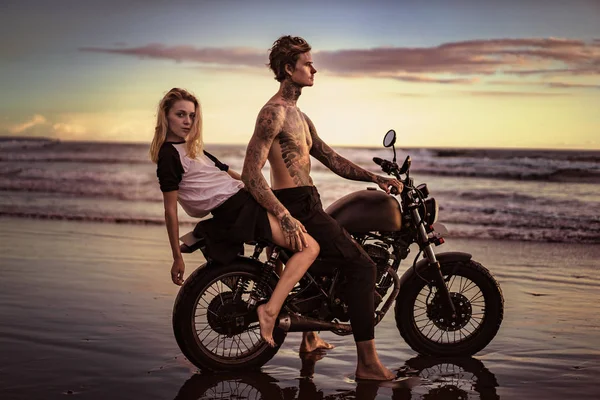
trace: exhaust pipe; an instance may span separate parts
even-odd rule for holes
[[[278,327],[287,332],[323,331],[338,331],[342,334],[352,334],[352,329],[350,324],[343,324],[323,321],[294,314],[286,314],[281,315],[278,321]]]

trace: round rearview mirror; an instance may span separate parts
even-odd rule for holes
[[[384,137],[383,142],[384,147],[390,147],[394,145],[396,140],[396,132],[392,129],[386,133]]]

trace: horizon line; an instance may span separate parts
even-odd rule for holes
[[[399,146],[395,149],[413,149],[436,150],[527,150],[550,151],[573,151],[596,152],[600,151],[600,144],[598,147],[592,148],[560,147],[500,147],[494,146],[490,147],[470,146],[455,147],[451,146],[443,146],[439,147],[427,146]],[[4,135],[0,134],[0,142],[4,141],[15,140],[33,141],[38,140],[42,141],[57,142],[92,143],[112,144],[135,145],[149,145],[151,141],[133,141],[111,140],[72,139],[65,139],[42,136],[26,136]],[[328,143],[329,146],[338,148],[361,149],[376,149],[385,148],[384,146],[366,145],[332,144]],[[233,143],[211,142],[208,145],[225,146],[243,146],[248,145],[243,143]]]

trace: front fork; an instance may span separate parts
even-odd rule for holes
[[[450,318],[456,318],[456,310],[442,273],[440,264],[437,260],[432,244],[429,242],[429,238],[423,222],[417,208],[411,210],[413,221],[422,221],[418,224],[419,238],[424,245],[423,248],[425,255],[429,262],[429,267],[438,272],[434,274],[435,285],[443,300],[446,306],[446,310],[450,310]]]

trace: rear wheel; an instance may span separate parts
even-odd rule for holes
[[[194,272],[183,285],[174,305],[173,316],[173,328],[178,345],[188,360],[201,369],[215,371],[250,369],[260,368],[274,356],[285,339],[285,332],[277,328],[272,332],[277,346],[272,349],[261,337],[255,310],[248,310],[249,295],[259,281],[261,270],[261,264],[254,265],[244,262],[236,261],[230,265],[214,267],[205,267]],[[270,282],[266,289],[269,295],[272,291],[275,282]]]
[[[434,271],[419,271],[424,280],[415,274],[403,285],[396,301],[395,314],[397,326],[403,338],[412,349],[423,355],[442,356],[470,356],[482,350],[497,334],[503,318],[503,298],[499,285],[487,269],[473,260],[441,263],[441,269],[457,313],[456,318],[448,318],[444,310],[444,302],[434,286],[430,286],[425,280],[432,281]]]

